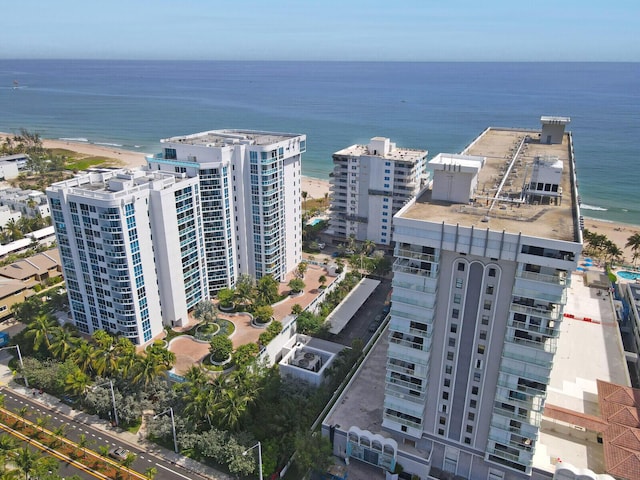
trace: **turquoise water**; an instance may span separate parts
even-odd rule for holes
[[[309,224],[307,225],[314,226],[322,222],[322,219],[317,218],[315,219],[314,219],[307,223]]]
[[[637,187],[640,183],[640,168],[636,168],[640,133],[640,63],[477,63],[323,62],[97,61],[90,60],[0,60],[0,131],[17,132],[23,127],[49,138],[74,138],[152,153],[160,152],[160,138],[223,128],[243,128],[307,134],[307,152],[303,157],[303,174],[328,180],[333,153],[355,143],[367,143],[372,136],[387,136],[399,146],[429,150],[429,159],[441,152],[461,152],[486,126],[538,128],[540,115],[558,115],[571,117],[583,215],[640,226],[640,205]],[[18,81],[21,88],[13,89],[14,80]]]
[[[615,273],[621,278],[628,280],[635,280],[640,279],[640,273],[628,271],[620,271]]]

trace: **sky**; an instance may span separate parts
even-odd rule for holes
[[[6,0],[0,10],[0,59],[30,58],[216,60],[458,61],[640,61],[640,0],[590,0],[446,0],[173,0]]]

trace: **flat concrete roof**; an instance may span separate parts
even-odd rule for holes
[[[567,290],[567,301],[562,322],[548,388],[546,403],[589,415],[600,416],[596,379],[627,386],[631,385],[612,298],[607,291],[586,286],[583,275],[574,272],[571,285]],[[555,459],[559,458],[579,468],[588,468],[598,473],[605,473],[603,445],[578,438],[571,438],[571,429],[559,426],[543,416],[543,420],[534,460],[534,467],[553,472]]]
[[[574,220],[577,216],[577,201],[574,197],[571,179],[573,168],[569,142],[569,134],[564,134],[562,144],[540,144],[540,131],[490,128],[484,131],[462,154],[485,157],[487,161],[478,174],[477,189],[468,204],[431,200],[432,189],[424,190],[413,204],[397,214],[398,218],[404,218],[456,225],[501,231],[567,241],[578,241],[579,237]],[[549,195],[559,195],[559,205],[551,204],[524,203],[520,201],[524,186],[530,183],[533,163],[537,157],[556,158],[562,162],[561,192]],[[525,142],[518,153],[518,147],[525,138]]]
[[[363,278],[359,283],[330,315],[326,319],[331,325],[329,332],[333,334],[339,334],[357,311],[374,291],[380,283],[380,281],[367,278]]]
[[[414,163],[423,158],[428,154],[428,150],[423,150],[399,147],[392,148],[386,155],[369,153],[368,145],[355,144],[334,153],[334,156],[367,156],[384,158],[384,159],[392,161],[400,161]],[[381,137],[374,137],[374,139],[381,139]]]
[[[161,143],[181,143],[191,145],[196,145],[210,147],[217,147],[230,146],[238,144],[261,145],[269,145],[293,138],[299,137],[305,135],[290,133],[281,133],[261,131],[228,129],[223,129],[219,130],[213,130],[181,136],[172,137],[160,140]]]

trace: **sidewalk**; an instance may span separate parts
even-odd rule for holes
[[[110,425],[107,421],[74,409],[57,398],[45,393],[33,395],[33,389],[29,389],[13,381],[13,376],[7,365],[9,354],[0,353],[0,388],[4,387],[19,395],[41,404],[52,412],[56,412],[69,417],[78,423],[88,425],[118,438],[123,445],[142,450],[147,454],[181,467],[186,471],[199,476],[204,479],[217,480],[233,480],[233,477],[153,443],[140,436]]]

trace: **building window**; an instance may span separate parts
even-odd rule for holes
[[[471,439],[469,437],[465,437],[464,439],[464,443],[469,445],[470,443],[471,445]]]
[[[454,360],[454,353],[452,352],[447,352],[447,360],[452,361]]]
[[[479,336],[480,339],[482,340],[486,340],[487,336],[487,331],[485,330],[481,330]]]
[[[493,303],[489,300],[485,300],[484,303],[484,310],[491,310],[492,304]]]
[[[444,382],[444,386],[446,387],[450,387],[450,383],[451,383],[449,378],[445,378]]]
[[[463,262],[458,262],[457,266],[457,270],[460,271],[465,271],[465,263]]]
[[[444,400],[448,400],[449,398],[449,392],[445,391],[443,391],[442,394],[442,399]]]
[[[444,436],[445,434],[445,433],[444,429],[438,429],[438,435]]]
[[[459,309],[453,309],[452,312],[452,318],[457,319],[459,318]]]
[[[461,302],[461,294],[454,294],[453,301],[456,304],[460,304]]]
[[[473,386],[471,391],[472,395],[477,395],[479,391],[478,387],[477,386]]]
[[[467,425],[466,428],[466,432],[469,433],[473,433],[473,426],[471,425]]]
[[[461,289],[463,286],[463,280],[461,279],[456,279],[455,284],[456,288]]]
[[[481,380],[481,373],[479,372],[474,372],[474,376],[473,380],[476,382],[480,382]]]
[[[449,347],[455,347],[456,343],[456,342],[455,338],[451,337],[449,337],[448,342]]]
[[[489,277],[496,277],[496,269],[494,268],[490,268],[489,271]]]
[[[456,332],[457,334],[457,324],[453,323],[455,324],[451,324],[450,331],[450,332],[455,334]]]
[[[471,412],[469,412],[467,417],[469,421],[474,421],[475,419],[475,413]]]
[[[452,374],[452,366],[450,365],[446,365],[445,368],[445,373],[449,375]]]
[[[442,416],[439,419],[439,424],[442,425],[446,425],[446,417]]]
[[[471,399],[473,400],[470,400],[469,405],[470,408],[476,408],[477,404],[477,401],[475,399]]]
[[[483,355],[485,352],[485,345],[481,344],[479,346],[478,344],[477,352],[478,354]]]
[[[482,325],[488,325],[489,323],[489,315],[482,315],[481,320]]]

